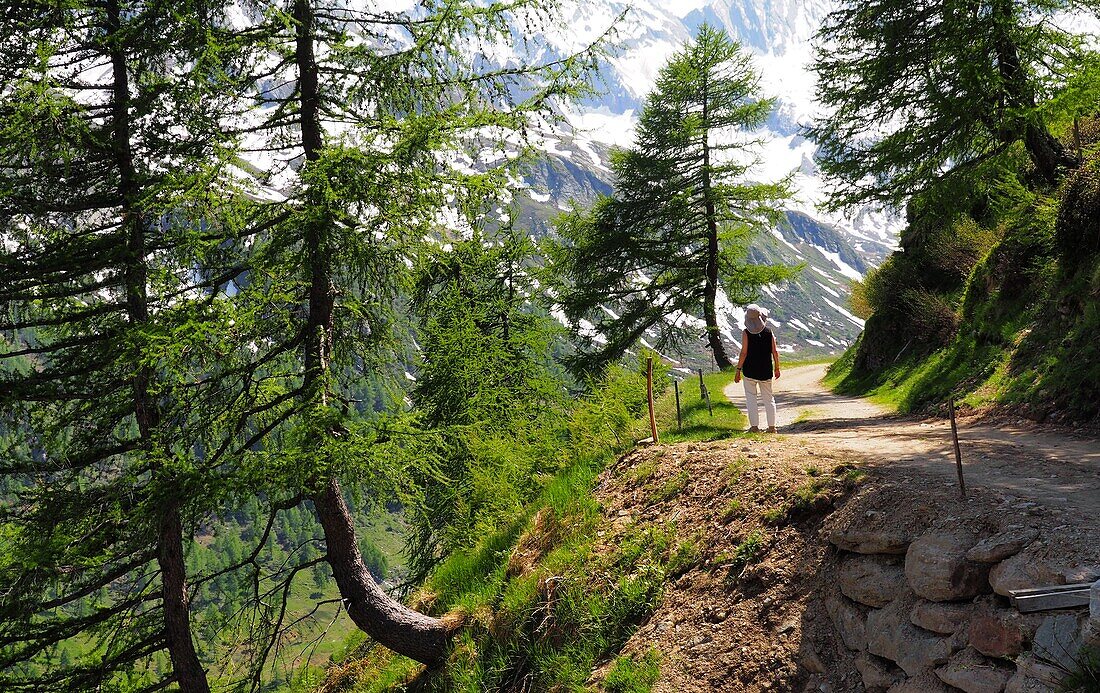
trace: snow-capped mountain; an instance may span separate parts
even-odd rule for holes
[[[846,309],[849,285],[894,249],[901,220],[893,214],[868,207],[843,214],[825,214],[818,209],[826,187],[814,161],[816,147],[800,133],[816,114],[814,79],[810,68],[812,36],[837,0],[563,0],[555,11],[531,17],[518,12],[510,41],[483,42],[473,37],[467,49],[486,65],[507,68],[550,62],[583,50],[606,35],[612,47],[594,78],[599,94],[560,108],[565,122],[527,130],[527,139],[545,154],[519,184],[520,224],[526,223],[536,235],[550,232],[550,218],[575,203],[583,204],[611,191],[611,173],[607,165],[609,147],[631,145],[636,118],[662,66],[692,38],[703,21],[722,28],[754,53],[762,78],[764,94],[777,98],[777,106],[766,125],[757,178],[774,181],[792,173],[796,196],[789,204],[788,223],[761,238],[752,255],[755,259],[805,264],[806,269],[797,280],[765,291],[785,349],[802,353],[836,352],[849,344],[862,329],[862,321]],[[370,6],[371,11],[417,12],[415,0],[343,0],[351,7]],[[736,343],[743,310],[726,302],[719,307],[730,343]],[[457,166],[473,169],[492,162],[458,155]],[[687,357],[696,365],[704,363],[709,356],[703,351]],[[488,158],[513,153],[493,151]]]
[[[561,21],[543,28],[533,41],[544,48],[545,56],[562,56],[581,49],[612,27],[615,47],[602,65],[597,81],[603,93],[566,109],[567,128],[543,134],[547,160],[529,175],[525,213],[536,228],[573,202],[585,203],[597,192],[604,192],[611,181],[605,164],[608,147],[630,145],[637,115],[661,68],[694,34],[703,21],[723,29],[755,54],[765,95],[776,97],[778,105],[766,125],[757,176],[760,180],[776,180],[792,173],[796,197],[789,203],[788,224],[776,229],[753,250],[756,258],[807,264],[799,280],[767,291],[767,299],[779,320],[781,338],[788,349],[802,353],[839,351],[858,335],[863,323],[846,309],[850,282],[883,260],[895,247],[902,220],[891,211],[869,208],[827,214],[818,209],[827,189],[813,158],[817,147],[800,133],[818,112],[811,63],[813,34],[835,4],[834,0],[684,0],[680,2],[600,0],[565,2]],[[727,303],[721,311],[730,337],[739,334],[742,310]],[[495,59],[518,60],[518,56],[496,55]]]

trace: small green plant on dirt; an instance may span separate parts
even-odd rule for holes
[[[786,497],[786,488],[778,483],[770,482],[763,485],[760,492],[763,497],[770,499],[781,500]]]
[[[687,485],[690,479],[690,476],[687,471],[682,471],[669,479],[651,492],[651,501],[658,503],[670,500],[679,494]]]
[[[678,546],[676,539],[676,522],[667,522],[662,525],[635,527],[627,531],[620,539],[618,551],[611,556],[612,563],[628,572],[641,563],[656,564],[665,564]]]
[[[843,473],[842,480],[850,484],[857,484],[867,476],[866,472],[858,469],[851,469]]]
[[[605,677],[603,689],[609,693],[649,693],[659,677],[660,654],[656,649],[649,649],[639,661],[627,656],[617,658]]]
[[[739,481],[742,474],[749,466],[749,460],[743,457],[739,458],[727,465],[720,476],[730,485],[735,484]]]
[[[739,499],[730,499],[723,511],[721,518],[722,523],[727,523],[735,519],[742,514],[742,505]]]
[[[761,519],[765,524],[777,526],[802,520],[830,507],[833,501],[829,494],[834,488],[846,486],[850,483],[843,476],[830,479],[819,475],[821,471],[814,468],[816,473],[810,474],[809,480],[797,487],[786,496],[780,504],[761,513]]]
[[[854,465],[849,463],[842,463],[834,467],[832,471],[833,476],[838,478],[843,481],[849,483],[857,483],[866,476],[866,472],[860,469]]]
[[[667,560],[665,571],[669,576],[673,577],[681,575],[689,570],[699,562],[701,551],[702,536],[680,542]]]
[[[819,478],[815,478],[811,474],[811,480],[795,489],[790,498],[791,508],[796,511],[806,509],[812,506],[820,495],[827,491],[827,482],[823,479]]]
[[[610,571],[622,574],[644,573],[656,575],[662,580],[667,576],[675,577],[688,571],[699,562],[703,537],[696,535],[683,541],[677,541],[676,528],[675,523],[670,522],[660,526],[653,526],[629,531],[619,540],[619,550],[607,559]]]
[[[769,525],[777,525],[781,524],[787,514],[787,506],[777,506],[763,511],[760,516],[762,522]]]
[[[811,477],[816,477],[820,476],[822,472],[820,468],[811,464],[804,467],[804,470],[807,475]]]
[[[729,576],[738,577],[748,565],[754,562],[762,554],[765,536],[762,530],[754,530],[742,539],[729,557]]]
[[[654,476],[658,468],[658,462],[656,458],[650,458],[639,464],[627,472],[628,477],[636,484],[644,483]]]

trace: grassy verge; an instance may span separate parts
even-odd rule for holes
[[[679,572],[693,551],[675,541],[674,527],[637,532],[610,554],[593,551],[601,514],[591,490],[597,469],[580,465],[553,480],[533,507],[538,510],[493,534],[470,551],[456,554],[441,566],[414,600],[418,608],[464,621],[446,665],[431,670],[380,648],[370,648],[332,668],[321,690],[366,693],[406,689],[474,692],[520,688],[539,690],[581,690],[596,664],[615,656],[640,622],[657,607],[667,575]],[[657,654],[635,661],[616,660],[609,689],[644,693],[657,679]]]
[[[675,389],[668,387],[655,404],[655,412],[662,443],[716,440],[731,437],[747,427],[747,420],[738,407],[725,396],[724,389],[733,382],[734,375],[732,371],[704,374],[703,382],[710,395],[710,409],[701,394],[698,377],[688,377],[679,383],[681,426],[677,425]]]
[[[380,648],[349,641],[350,655],[331,667],[319,690],[328,693],[370,693],[386,691],[584,690],[594,668],[607,664],[604,690],[646,693],[658,678],[661,653],[654,651],[636,659],[618,656],[623,644],[660,602],[666,578],[680,574],[696,561],[700,548],[689,541],[678,541],[674,524],[632,531],[613,548],[599,546],[603,516],[592,489],[598,473],[624,450],[626,442],[646,435],[648,423],[643,411],[625,430],[595,438],[608,403],[578,411],[576,418],[589,434],[578,436],[575,462],[553,478],[522,514],[501,526],[468,551],[456,552],[440,565],[413,600],[413,606],[434,615],[458,619],[463,623],[445,665],[430,669]],[[658,399],[657,412],[663,442],[711,440],[740,435],[745,417],[721,393],[734,374],[714,373],[704,376],[714,413],[711,417],[695,379],[680,387],[683,428],[677,432],[674,390],[669,386]],[[649,489],[655,503],[679,494],[685,480],[675,476]]]
[[[945,410],[949,399],[954,398],[957,406],[979,409],[995,404],[1020,404],[1036,397],[1038,379],[1035,370],[1025,366],[1012,345],[982,344],[971,335],[963,334],[957,336],[948,346],[920,358],[899,359],[897,363],[871,373],[856,373],[853,368],[855,346],[830,368],[824,383],[839,394],[864,396],[901,414],[925,410]]]

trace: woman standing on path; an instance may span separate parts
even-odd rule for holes
[[[778,379],[780,375],[779,355],[774,335],[766,326],[768,311],[755,304],[750,304],[746,309],[745,321],[741,349],[734,380],[740,382],[743,375],[748,417],[750,424],[749,432],[759,432],[759,405],[762,398],[768,424],[767,432],[776,433],[776,406],[772,388],[772,377]]]

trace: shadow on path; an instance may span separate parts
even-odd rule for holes
[[[824,447],[853,452],[889,474],[933,474],[947,484],[955,483],[955,466],[949,421],[941,419],[926,419],[890,414],[885,408],[864,399],[834,395],[820,382],[826,368],[820,364],[789,369],[775,384],[780,432],[800,437],[810,450]],[[1057,511],[1100,518],[1100,440],[1073,437],[1042,427],[987,423],[972,418],[959,420],[959,436],[967,485],[971,488],[985,487],[1002,494],[1041,503]],[[724,393],[744,409],[743,386],[731,384]]]

